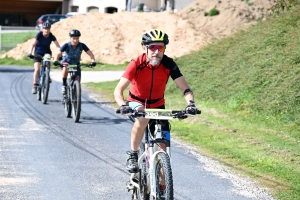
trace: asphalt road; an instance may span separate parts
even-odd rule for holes
[[[0,66],[0,178],[0,200],[10,199],[65,200],[130,200],[130,194],[126,189],[126,183],[129,179],[129,173],[125,170],[126,152],[130,146],[130,131],[132,124],[128,119],[116,114],[114,109],[109,106],[110,102],[100,102],[90,98],[91,94],[87,89],[83,89],[81,123],[74,123],[71,118],[66,118],[61,102],[61,83],[53,80],[50,89],[49,102],[45,105],[36,100],[36,95],[31,94],[33,68]],[[175,196],[175,200],[237,200],[260,199],[273,199],[263,191],[265,190],[255,186],[249,179],[241,178],[221,167],[215,162],[195,152],[190,148],[177,142],[172,142],[172,164]]]

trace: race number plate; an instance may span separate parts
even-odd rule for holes
[[[69,65],[68,70],[69,72],[74,71],[72,72],[77,72],[77,67],[72,66],[70,67]]]
[[[45,56],[43,57],[44,61],[51,61],[51,56]]]
[[[164,119],[166,120],[173,119],[172,115],[172,111],[171,110],[159,109],[145,109],[145,118],[152,119]]]

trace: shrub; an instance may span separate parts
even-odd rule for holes
[[[220,12],[220,11],[214,8],[210,10],[209,15],[210,16],[214,16],[219,14]]]

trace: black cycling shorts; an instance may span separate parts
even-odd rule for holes
[[[37,62],[41,63],[42,61],[42,59],[44,55],[38,54],[35,53],[34,56],[34,63]],[[50,53],[50,55],[51,55],[51,54]]]
[[[36,62],[40,62],[41,64],[42,59],[42,55],[38,54],[34,54],[34,64]]]

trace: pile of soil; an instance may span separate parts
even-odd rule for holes
[[[221,0],[197,0],[184,9],[174,13],[169,11],[161,12],[123,12],[111,14],[91,13],[84,15],[76,15],[57,23],[53,24],[51,31],[56,37],[61,46],[70,40],[68,34],[71,29],[76,29],[80,30],[82,35],[80,41],[86,44],[94,54],[98,62],[114,64],[120,64],[129,61],[139,55],[142,51],[140,43],[142,34],[149,29],[157,28],[166,32],[169,36],[170,42],[166,50],[166,55],[173,57],[179,57],[192,51],[200,48],[213,40],[231,35],[235,31],[255,23],[259,20],[265,20],[269,13],[268,9],[274,5],[274,0],[229,0],[225,1]],[[21,44],[15,48],[7,52],[4,56],[12,57],[16,59],[22,58],[27,54],[33,39]],[[214,16],[204,16],[213,8],[218,10],[221,14]],[[82,61],[90,61],[89,55],[82,53]],[[58,52],[58,50],[52,42],[51,48],[55,56]]]

